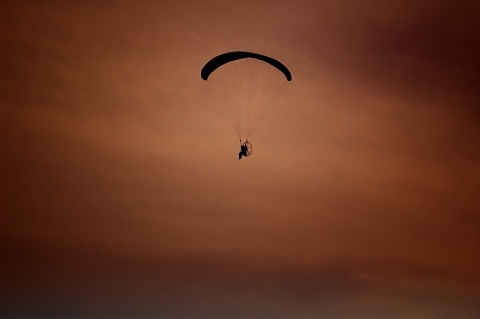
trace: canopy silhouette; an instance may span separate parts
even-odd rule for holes
[[[234,51],[221,54],[213,58],[205,64],[201,71],[201,77],[213,91],[218,100],[218,104],[223,110],[240,141],[248,141],[255,129],[259,120],[267,110],[273,106],[284,89],[286,84],[290,82],[292,78],[291,74],[287,67],[277,60],[267,56],[250,52]]]
[[[290,71],[280,62],[270,57],[255,53],[250,52],[238,51],[233,51],[235,52],[230,52],[219,55],[210,60],[201,70],[201,76],[203,80],[207,80],[211,73],[221,66],[227,63],[237,60],[247,58],[251,58],[260,60],[265,62],[273,66],[283,73],[288,81],[291,81],[292,77]]]

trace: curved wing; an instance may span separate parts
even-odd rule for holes
[[[218,68],[223,65],[229,62],[245,58],[252,58],[260,60],[265,62],[273,66],[283,73],[288,81],[291,81],[292,77],[290,71],[279,61],[267,56],[262,55],[255,53],[239,51],[233,51],[235,52],[230,52],[219,55],[210,60],[201,70],[201,76],[203,80],[207,80],[210,74]]]

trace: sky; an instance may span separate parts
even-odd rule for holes
[[[7,1],[1,3],[0,188],[0,313],[2,318],[335,318],[480,318],[480,91],[480,5],[478,1],[313,1],[301,0],[211,1]],[[275,104],[262,119],[251,139],[254,149],[252,156],[238,161],[239,141],[199,73],[204,64],[216,55],[231,51],[249,51],[275,57],[289,68],[293,77]]]

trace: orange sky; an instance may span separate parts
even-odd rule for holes
[[[480,132],[479,128],[480,82],[480,5],[474,1],[275,1],[118,1],[114,4],[83,1],[8,2],[1,8],[1,185],[1,318],[479,318],[480,289]],[[237,161],[238,141],[199,72],[203,65],[215,55],[238,49],[272,56],[288,66],[294,78],[276,105],[261,121],[251,140],[255,148],[253,157]]]

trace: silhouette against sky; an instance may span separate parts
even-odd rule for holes
[[[471,1],[203,1],[6,1],[1,8],[0,219],[1,270],[0,294],[2,318],[454,318],[480,318],[480,133],[479,129],[480,81],[480,2]],[[199,72],[212,57],[231,51],[248,51],[274,57],[290,68],[293,79],[272,108],[263,116],[250,140],[256,149],[252,156],[238,162],[238,139]]]

